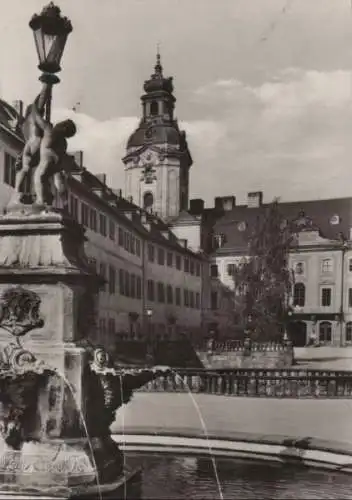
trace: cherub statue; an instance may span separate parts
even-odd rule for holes
[[[67,149],[67,138],[73,137],[76,132],[76,127],[73,121],[69,119],[65,120],[54,125],[44,119],[40,112],[36,98],[33,107],[33,112],[36,124],[42,132],[43,136],[40,142],[40,160],[34,171],[34,189],[36,197],[36,205],[44,205],[49,200],[45,199],[48,193],[46,191],[49,187],[52,179],[61,198],[66,194],[66,180],[63,159]]]
[[[16,163],[15,197],[19,198],[21,194],[20,189],[25,177],[30,174],[31,170],[39,163],[39,159],[40,143],[43,135],[42,131],[36,123],[32,105],[28,106],[26,112],[23,123],[21,127],[26,142],[22,152],[17,156]],[[43,115],[45,105],[50,97],[50,86],[44,83],[42,89],[42,90],[36,99],[38,112]]]
[[[25,177],[29,172],[33,171],[33,187],[37,205],[43,205],[47,203],[51,204],[51,183],[53,182],[61,198],[66,194],[66,178],[62,161],[67,149],[67,138],[74,136],[76,132],[76,127],[73,121],[68,119],[53,125],[43,117],[43,109],[50,96],[49,84],[44,83],[42,91],[36,98],[33,104],[29,107],[23,128],[25,137],[27,140],[20,161],[18,161],[18,172],[17,172],[15,189],[18,197],[21,185]],[[64,199],[64,204],[67,204],[67,199]]]

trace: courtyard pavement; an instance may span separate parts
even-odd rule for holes
[[[147,393],[137,392],[129,403],[118,411],[116,421],[111,427],[112,433],[152,432],[157,434],[159,430],[182,433],[182,431],[214,435],[218,434],[230,436],[234,434],[253,435],[268,437],[314,438],[326,442],[347,453],[352,453],[352,400],[336,399],[331,400],[255,398],[218,396],[214,395],[175,393]]]

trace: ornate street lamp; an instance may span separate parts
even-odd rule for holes
[[[147,308],[145,312],[146,314],[148,325],[148,330],[147,337],[148,335],[147,342],[147,361],[151,361],[153,359],[154,355],[154,346],[152,338],[152,321],[153,311],[151,308]]]
[[[39,63],[38,67],[42,72],[40,79],[43,83],[47,83],[50,87],[60,81],[56,75],[61,69],[60,64],[61,60],[68,36],[71,32],[73,28],[69,19],[61,16],[61,10],[52,2],[45,7],[39,15],[35,14],[29,23],[30,28],[33,30],[34,37]],[[46,108],[46,119],[50,122],[51,106],[51,89]]]

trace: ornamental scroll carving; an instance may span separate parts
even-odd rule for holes
[[[19,337],[23,336],[33,329],[44,327],[44,321],[40,314],[40,307],[41,301],[39,297],[35,292],[27,290],[19,286],[6,289],[3,294],[0,301],[0,327],[7,331],[17,339],[19,343]]]

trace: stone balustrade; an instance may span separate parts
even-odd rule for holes
[[[290,350],[292,348],[290,343],[260,342],[250,342],[250,350],[254,352],[281,352]],[[243,340],[229,340],[225,341],[215,341],[213,345],[213,352],[244,352],[248,347]]]
[[[280,398],[352,398],[352,373],[345,371],[328,371],[288,369],[257,369],[247,370],[243,369],[227,370],[201,370],[183,369],[171,373],[149,383],[140,390],[147,392],[184,392],[214,394],[227,396],[267,397]]]

